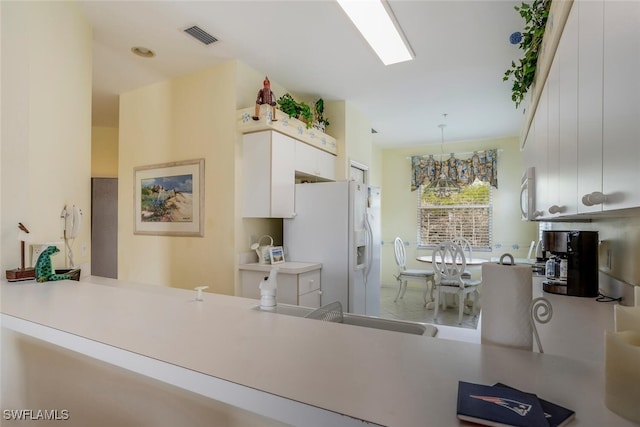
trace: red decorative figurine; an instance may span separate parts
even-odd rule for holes
[[[260,106],[264,104],[270,105],[272,108],[272,121],[276,121],[276,101],[274,93],[270,90],[270,82],[267,76],[263,83],[263,88],[259,90],[256,101],[255,114],[252,118],[257,121],[259,118],[260,110]]]

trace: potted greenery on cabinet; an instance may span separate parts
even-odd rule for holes
[[[314,107],[314,115],[315,119],[313,123],[313,126],[323,132],[325,131],[326,127],[330,124],[328,120],[324,116],[324,99],[320,98],[315,101]]]
[[[291,118],[295,118],[305,123],[308,130],[313,127],[323,132],[329,124],[329,120],[324,117],[324,101],[321,97],[315,101],[313,112],[309,105],[304,102],[298,102],[288,93],[285,94],[277,100],[280,110]]]
[[[313,116],[310,106],[303,102],[297,102],[288,92],[281,97],[277,101],[280,110],[289,116],[289,118],[295,118],[305,123],[307,128],[312,128]]]
[[[548,17],[551,3],[551,0],[535,0],[530,3],[523,3],[519,6],[514,7],[525,21],[525,26],[520,38],[519,48],[524,51],[524,55],[517,65],[515,61],[512,61],[511,68],[504,73],[503,81],[507,81],[511,77],[513,81],[512,90],[512,98],[517,108],[524,99],[527,92],[533,83],[536,75],[537,63]]]

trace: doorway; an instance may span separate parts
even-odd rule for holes
[[[118,238],[117,234],[118,228],[118,178],[92,178],[91,241],[91,275],[117,279]]]

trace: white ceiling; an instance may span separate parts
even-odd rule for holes
[[[416,0],[390,0],[389,3],[415,54],[415,60],[385,67],[361,36],[334,0],[245,1],[81,1],[79,5],[93,27],[94,82],[93,105],[93,125],[117,126],[118,94],[152,83],[204,68],[235,57],[288,89],[304,97],[323,97],[325,101],[345,100],[370,119],[372,127],[377,131],[373,142],[385,147],[392,146],[441,143],[441,132],[437,125],[443,122],[443,112],[448,114],[444,136],[445,142],[517,136],[523,117],[511,100],[511,84],[501,80],[505,70],[522,55],[518,47],[509,43],[509,34],[522,30],[522,20],[513,8],[519,1],[498,0],[444,1]],[[197,25],[220,40],[207,47],[182,31],[192,25]],[[129,49],[134,46],[144,46],[155,51],[158,55],[151,60],[134,56]],[[256,91],[261,88],[261,81],[256,81]]]

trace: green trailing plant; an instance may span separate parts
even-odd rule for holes
[[[322,129],[326,128],[330,124],[328,120],[324,116],[324,101],[321,97],[315,102],[314,107],[314,111],[315,121],[319,124]]]
[[[279,109],[289,116],[290,118],[297,117],[299,113],[298,108],[298,104],[293,98],[290,94],[286,93],[277,100],[278,106],[279,104]]]
[[[510,69],[506,71],[502,81],[507,81],[511,77],[513,81],[512,92],[512,98],[517,108],[524,99],[527,92],[533,83],[536,72],[538,58],[547,20],[549,15],[549,11],[551,0],[535,0],[530,3],[523,3],[519,6],[514,7],[525,21],[525,25],[520,42],[519,47],[524,51],[524,55],[517,65],[515,61],[512,61]]]
[[[288,93],[286,93],[277,100],[280,110],[286,114],[291,118],[296,118],[304,122],[307,128],[311,128],[313,120],[313,114],[310,106],[303,102],[298,102]]]
[[[298,117],[298,118],[305,123],[307,128],[311,128],[312,127],[313,119],[313,114],[310,106],[303,102],[299,102],[300,113]]]

